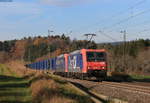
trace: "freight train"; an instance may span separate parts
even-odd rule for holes
[[[55,74],[67,77],[72,77],[84,79],[85,78],[96,77],[98,79],[104,79],[107,75],[107,62],[106,58],[107,58],[106,54],[106,50],[104,49],[80,49],[82,50],[77,50],[73,52],[67,54],[63,54],[54,58],[52,58],[45,60],[25,65],[29,68],[39,70],[44,70],[51,71]]]

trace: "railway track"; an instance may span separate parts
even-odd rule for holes
[[[83,94],[87,95],[92,99],[94,103],[106,103],[106,101],[102,99],[98,96],[91,92],[86,89],[86,88],[79,84],[78,83],[70,82],[70,84],[72,84],[75,88],[79,89],[77,90],[83,93]]]
[[[150,97],[150,87],[146,86],[135,85],[134,83],[134,85],[132,84],[123,83],[113,82],[109,82],[105,81],[101,82],[96,82],[92,81],[82,80],[74,79],[73,81],[77,82],[79,81],[82,85],[83,82],[83,85],[85,81],[87,85],[92,85],[97,86],[101,85],[106,86],[110,88],[114,88],[119,89],[126,91],[139,93],[149,95]],[[71,82],[72,80],[70,78]]]
[[[103,85],[116,88],[123,89],[127,91],[136,92],[145,94],[150,95],[150,87],[141,86],[128,84],[123,83],[109,82],[103,81],[102,84]]]
[[[112,103],[138,103],[149,103],[150,99],[150,90],[149,83],[140,84],[139,82],[127,83],[110,82],[106,81],[100,82],[85,80],[75,79],[63,77],[60,78],[62,78],[69,82],[76,87],[87,94],[88,95],[89,95],[92,100],[96,103],[107,103],[108,99],[110,101],[116,101]]]
[[[128,103],[128,102],[121,100],[113,98],[108,98],[110,97],[100,94],[96,93],[96,92],[89,90],[87,89],[89,88],[84,87],[82,84],[74,82],[69,82],[81,91],[86,95],[90,96],[90,97],[93,101],[95,103],[109,103],[107,102],[114,103]]]
[[[66,78],[65,79],[79,89],[84,92],[88,95],[89,95],[92,100],[95,102],[93,103],[107,103],[108,101],[112,103],[129,103],[127,102],[119,99],[113,98],[109,98],[111,97],[101,94],[100,94],[96,92],[91,90],[90,88],[86,87],[84,83],[86,82],[87,85],[92,87],[97,86],[100,84],[98,82],[94,82],[85,80],[74,79]]]
[[[69,83],[71,85],[79,91],[85,95],[89,96],[89,99],[90,97],[92,101],[93,99],[93,103],[106,103],[107,101],[102,99],[102,98],[95,94],[95,93],[88,91],[88,89],[83,86],[79,83],[75,82],[72,82],[70,78],[70,81],[69,78],[65,78],[63,79],[67,79],[67,80]],[[46,75],[50,76],[50,75],[46,73]]]

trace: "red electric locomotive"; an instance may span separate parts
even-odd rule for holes
[[[66,61],[68,61],[66,65],[68,65],[67,72],[72,75],[83,77],[88,77],[105,78],[107,75],[107,68],[106,55],[106,51],[103,49],[80,49],[82,50],[78,50],[73,52],[68,55],[68,60]]]

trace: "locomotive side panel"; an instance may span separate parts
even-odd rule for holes
[[[70,54],[68,57],[68,72],[73,72],[82,73],[83,65],[83,61],[82,54],[80,53],[76,53],[74,54]]]
[[[62,57],[58,57],[56,60],[56,72],[65,72],[65,60],[64,56]]]

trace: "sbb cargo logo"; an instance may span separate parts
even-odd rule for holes
[[[71,64],[74,70],[75,68],[76,70],[77,65],[76,67],[76,57],[75,55],[71,61]]]
[[[69,62],[70,60],[69,65],[69,69],[73,72],[80,72],[81,70],[79,65],[78,67],[77,60],[77,56],[71,56],[73,57],[69,57]]]

